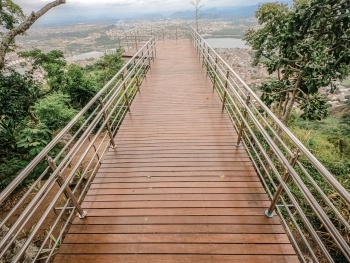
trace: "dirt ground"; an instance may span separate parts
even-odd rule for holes
[[[29,234],[36,223],[52,201],[59,189],[58,184],[55,184],[33,215],[28,221],[25,228],[18,237],[18,239],[25,239]],[[0,205],[0,220],[3,220],[11,210],[19,201],[31,186],[29,184],[28,186],[10,196],[4,203]],[[35,246],[40,246],[46,234],[50,229],[57,217],[59,210],[52,210],[36,235],[34,242]],[[6,222],[6,227],[11,227],[12,225],[26,208],[39,189],[35,189],[26,199],[22,206],[18,208],[12,217]],[[75,164],[80,158],[89,144],[89,140],[86,140],[80,150],[74,157],[72,163],[63,173],[63,178],[67,178]],[[93,156],[95,152],[93,147],[92,147],[83,161],[83,166],[86,166],[91,159],[94,158],[92,165],[89,167],[95,167],[98,162],[97,158]],[[79,196],[81,192],[80,190],[85,186],[86,178],[74,196]],[[65,198],[61,198],[57,206],[62,206],[65,202]],[[53,234],[54,237],[58,235],[60,228],[56,228]],[[101,137],[95,142],[96,148],[103,138]],[[102,143],[104,148],[109,142],[108,138]],[[62,226],[66,221],[61,220]],[[91,176],[91,172],[88,172],[87,176]],[[53,238],[49,241],[53,243]],[[89,138],[92,139],[93,135]],[[73,189],[74,185],[70,188]]]

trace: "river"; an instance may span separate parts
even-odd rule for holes
[[[95,52],[90,52],[81,54],[79,55],[75,55],[71,57],[66,57],[67,61],[72,62],[76,61],[89,59],[92,58],[97,59],[101,57],[105,54],[104,52],[100,52],[94,51]]]

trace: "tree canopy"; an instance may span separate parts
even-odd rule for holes
[[[294,105],[299,105],[303,112],[304,119],[320,119],[326,115],[325,100],[319,93],[319,88],[330,85],[334,87],[334,81],[345,78],[349,75],[350,53],[350,0],[299,0],[290,8],[286,5],[279,3],[269,3],[262,5],[256,13],[257,18],[261,28],[247,31],[245,39],[255,52],[254,59],[254,64],[262,64],[267,67],[269,74],[277,73],[278,79],[267,82],[262,85],[262,99],[277,112],[282,121],[287,121]]]
[[[21,7],[14,3],[10,0],[3,0],[1,1],[0,2],[0,25],[9,30],[14,29],[15,25],[23,21],[25,17],[25,16],[21,8]],[[4,34],[2,33],[0,33],[0,34]]]
[[[56,0],[49,3],[44,6],[37,12],[33,12],[26,18],[20,6],[16,4],[11,0],[0,0],[0,25],[4,27],[8,31],[1,32],[0,49],[0,70],[3,70],[5,67],[5,57],[7,53],[12,50],[11,47],[14,43],[16,36],[23,34],[41,17],[49,11],[49,10],[66,2],[65,0]]]

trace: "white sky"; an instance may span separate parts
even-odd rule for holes
[[[66,4],[62,5],[51,10],[39,21],[62,21],[82,17],[92,19],[96,19],[109,18],[118,20],[127,17],[133,17],[147,13],[159,13],[167,15],[177,11],[193,10],[193,6],[189,4],[190,0],[66,0]],[[204,8],[208,8],[226,6],[233,6],[254,5],[263,2],[269,2],[266,0],[203,0]],[[47,3],[53,0],[12,0],[16,3],[19,4],[27,15],[31,12],[38,10]]]
[[[96,9],[116,7],[123,8],[130,8],[129,12],[130,11],[141,10],[147,11],[148,10],[155,11],[165,9],[169,11],[173,9],[175,12],[179,9],[190,9],[191,7],[188,0],[66,0],[65,8],[78,6],[82,8],[98,8]],[[203,4],[207,7],[233,6],[238,5],[253,5],[260,2],[265,2],[267,1],[257,0],[203,0]],[[46,3],[50,2],[50,0],[12,0],[21,6],[26,12],[33,11],[39,8]]]

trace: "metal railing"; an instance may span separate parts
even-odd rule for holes
[[[121,47],[125,50],[129,51],[130,50],[137,50],[142,46],[152,37],[154,37],[154,35],[149,33],[150,32],[142,32],[137,29],[132,29],[134,30],[125,30],[123,34],[118,36],[117,38],[119,47]]]
[[[213,83],[213,89],[217,91],[222,101],[222,109],[227,111],[238,134],[237,147],[245,147],[253,163],[260,178],[272,201],[270,207],[266,208],[265,213],[267,217],[274,217],[274,211],[278,213],[301,261],[306,262],[312,261],[317,262],[326,260],[330,262],[350,261],[349,239],[344,238],[350,234],[349,216],[350,202],[350,194],[337,180],[291,132],[260,99],[238,75],[198,33],[192,27],[192,39],[201,61]]]
[[[175,25],[160,26],[146,27],[138,27],[124,32],[124,36],[120,38],[124,39],[124,42],[130,44],[127,46],[135,46],[135,43],[149,36],[154,36],[158,41],[168,39],[176,40],[181,39],[190,39],[191,33],[187,24],[179,24]]]
[[[147,42],[71,121],[30,163],[0,194],[0,204],[4,205],[21,186],[34,170],[41,170],[40,176],[25,189],[23,195],[0,223],[0,229],[3,235],[0,241],[0,258],[7,262],[18,262],[25,258],[34,262],[40,260],[48,263],[57,251],[68,228],[77,213],[80,218],[88,216],[80,205],[94,178],[106,153],[110,148],[119,147],[113,139],[124,117],[130,109],[130,104],[138,91],[142,82],[146,75],[156,54],[156,47],[155,38],[151,37]],[[27,249],[34,244],[36,245],[35,253],[28,256]]]

